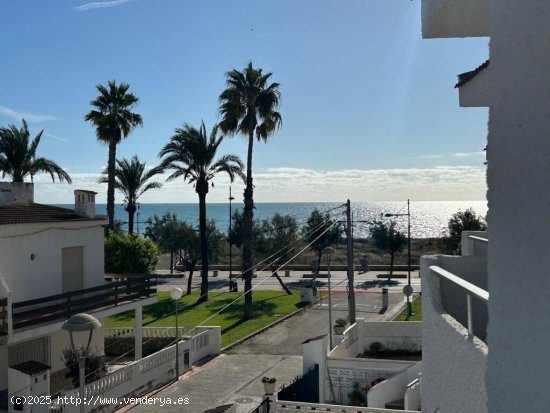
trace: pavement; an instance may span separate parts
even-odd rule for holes
[[[180,377],[178,381],[167,386],[149,397],[174,400],[189,397],[189,405],[177,406],[165,404],[162,408],[163,412],[186,412],[201,413],[208,409],[225,404],[236,404],[237,413],[247,413],[260,403],[264,392],[261,378],[265,376],[277,377],[277,386],[287,385],[302,373],[302,342],[309,338],[323,334],[329,334],[329,310],[327,298],[321,301],[240,344]],[[379,321],[391,319],[404,305],[401,280],[386,284],[382,284],[372,276],[366,275],[357,281],[356,308],[357,318],[363,317],[370,321]],[[344,274],[334,276],[331,284],[334,293],[332,297],[333,320],[347,315],[347,297]],[[136,413],[155,413],[161,408],[159,404],[137,405],[130,409]],[[388,311],[384,311],[381,306],[382,302],[381,286],[390,286]],[[276,280],[269,278],[259,288],[280,288]],[[158,288],[168,290],[179,284],[177,279],[172,279]],[[284,278],[292,284],[298,281],[297,277]],[[256,280],[262,280],[260,275]]]

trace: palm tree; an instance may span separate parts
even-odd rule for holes
[[[244,240],[242,252],[243,264],[243,273],[245,281],[245,319],[253,318],[252,295],[252,267],[253,261],[252,238],[253,216],[254,203],[253,197],[252,158],[253,150],[254,134],[258,140],[266,141],[271,134],[282,125],[282,118],[278,110],[280,95],[278,83],[268,83],[272,75],[271,71],[263,75],[262,69],[253,67],[252,62],[247,65],[242,71],[233,70],[226,73],[226,82],[227,88],[219,95],[220,105],[219,111],[222,118],[220,126],[224,133],[241,133],[248,137],[248,144],[246,178],[246,185],[244,193]]]
[[[0,128],[0,170],[3,179],[7,175],[16,183],[24,182],[25,178],[29,176],[32,182],[35,174],[42,173],[49,173],[54,183],[56,176],[60,182],[65,181],[70,184],[72,181],[68,173],[52,160],[42,157],[37,157],[36,152],[44,130],[40,131],[31,141],[30,133],[26,122],[23,118],[21,128],[18,128],[14,125],[10,125]]]
[[[236,175],[244,179],[242,161],[235,155],[224,155],[215,160],[216,154],[223,137],[218,135],[218,126],[214,127],[208,137],[204,121],[198,130],[187,123],[181,128],[176,129],[174,134],[169,143],[162,148],[159,154],[162,160],[158,170],[175,170],[166,180],[173,180],[182,176],[185,181],[193,184],[199,199],[199,224],[201,255],[201,296],[199,301],[206,301],[208,297],[208,261],[206,207],[206,196],[209,191],[209,186],[214,177],[221,172],[227,173],[232,183]]]
[[[128,232],[132,235],[134,224],[134,217],[137,207],[137,201],[141,195],[152,189],[160,188],[162,184],[158,182],[149,180],[154,176],[161,172],[156,169],[152,169],[146,172],[146,166],[145,162],[140,162],[138,156],[134,155],[129,162],[128,159],[116,160],[115,179],[115,189],[119,190],[125,197],[124,201],[125,205],[125,209],[128,213]],[[107,169],[105,169],[102,176],[99,180],[100,183],[108,183],[108,178]]]
[[[115,179],[116,155],[116,146],[122,139],[127,137],[135,127],[143,125],[142,117],[138,114],[131,111],[137,104],[140,99],[132,93],[128,92],[129,85],[122,82],[117,85],[115,80],[108,81],[108,86],[99,85],[95,86],[100,95],[89,103],[94,108],[85,115],[84,119],[91,122],[96,128],[96,136],[99,141],[108,145],[109,150],[107,170],[108,180],[107,199],[108,229],[112,230],[114,225]]]

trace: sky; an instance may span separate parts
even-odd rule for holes
[[[225,72],[242,68],[249,62],[273,74],[272,79],[281,84],[283,126],[266,142],[255,143],[253,165],[256,202],[326,201],[433,200],[484,200],[486,191],[484,159],[487,130],[486,108],[459,108],[456,75],[473,69],[488,58],[488,38],[421,40],[420,1],[394,0],[136,0],[91,1],[81,0],[3,0],[0,4],[2,27],[0,31],[0,126],[19,123],[25,117],[33,133],[45,130],[38,153],[56,161],[72,175],[73,185],[52,183],[48,176],[36,177],[35,201],[47,203],[70,203],[76,188],[97,190],[97,202],[106,202],[106,186],[96,182],[107,161],[107,147],[97,142],[93,126],[83,120],[96,93],[95,86],[113,79],[130,83],[130,90],[141,99],[135,111],[142,115],[144,123],[117,147],[117,158],[137,156],[151,167],[159,163],[158,151],[167,143],[176,128],[186,123],[198,126],[203,119],[209,129],[218,121],[218,97],[225,85]],[[140,202],[195,202],[197,198],[191,185],[176,180],[144,195]],[[241,136],[225,137],[219,152],[235,154],[246,160],[247,141]],[[220,176],[208,195],[208,202],[225,202],[228,196],[229,179]],[[244,185],[235,182],[233,194],[240,194]]]

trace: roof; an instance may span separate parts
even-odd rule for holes
[[[314,341],[319,340],[327,336],[326,333],[325,335],[321,335],[311,338],[308,339],[301,343],[304,344]]]
[[[87,193],[90,194],[95,194],[93,195],[97,194],[97,192],[89,190],[88,190],[77,189],[73,191],[76,193],[77,192]]]
[[[27,361],[10,367],[15,369],[25,374],[32,375],[36,375],[41,373],[49,369],[51,367],[36,361],[32,360],[31,361]]]
[[[482,64],[475,69],[471,71],[460,74],[458,76],[459,82],[455,85],[455,89],[463,86],[470,81],[476,77],[477,75],[488,67],[490,62],[488,59],[487,61]]]
[[[56,223],[80,221],[104,221],[106,218],[102,216],[97,216],[93,218],[89,218],[83,215],[78,214],[74,210],[42,204],[33,203],[31,204],[18,204],[0,205],[0,225],[20,224],[41,223]]]

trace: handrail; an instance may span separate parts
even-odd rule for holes
[[[483,242],[487,243],[490,241],[486,238],[485,238],[473,235],[469,235],[468,238],[474,240]]]
[[[14,328],[21,328],[65,318],[77,313],[105,307],[117,306],[121,303],[145,298],[154,294],[156,290],[156,284],[155,276],[142,276],[144,277],[130,279],[109,283],[95,287],[53,295],[36,299],[13,303],[11,307],[14,311],[12,315]]]
[[[154,277],[155,276],[145,276],[145,277],[129,279],[121,281],[107,283],[99,286],[73,291],[48,296],[36,299],[34,299],[13,303],[13,308],[25,307],[57,300],[66,298],[70,298],[91,293],[94,292],[107,290],[119,287],[141,286],[149,284]],[[151,283],[152,287],[157,283]]]
[[[419,379],[417,378],[413,380],[413,381],[406,385],[407,388],[411,388],[412,387],[419,382]]]
[[[474,335],[473,326],[473,313],[471,296],[473,295],[487,302],[489,299],[489,292],[484,290],[465,280],[445,270],[438,266],[430,266],[429,269],[437,275],[446,279],[466,290],[467,321],[468,337],[472,340]]]
[[[468,291],[470,293],[485,301],[489,301],[489,292],[484,290],[469,282],[449,272],[438,266],[429,266],[429,269],[438,275],[454,283]]]

